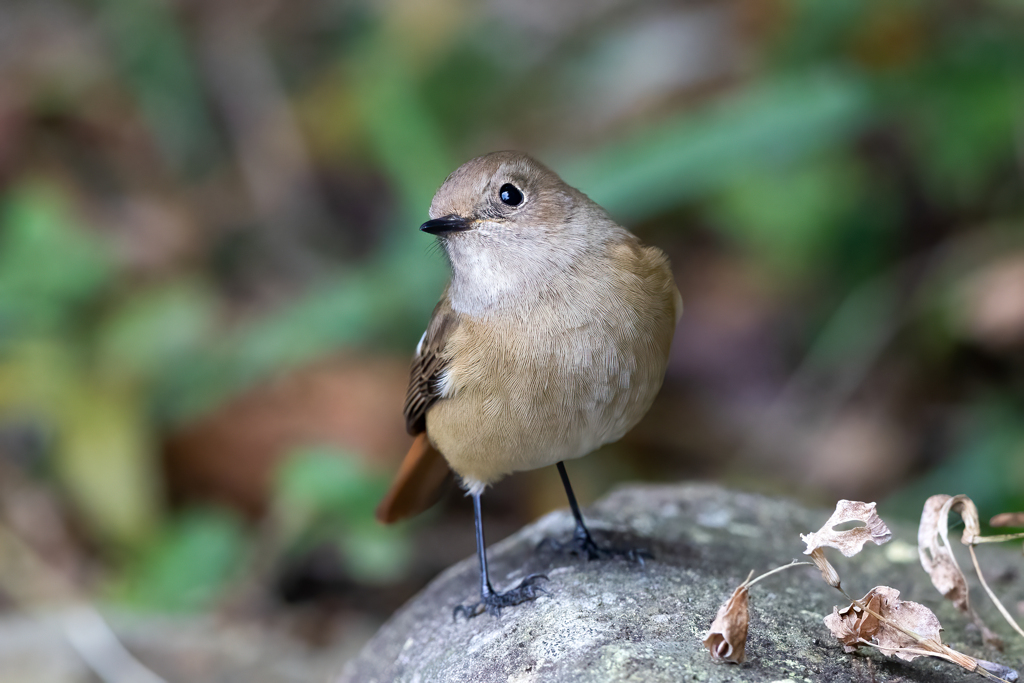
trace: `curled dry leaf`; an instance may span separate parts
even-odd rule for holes
[[[728,601],[721,606],[707,634],[702,642],[714,659],[738,664],[745,661],[745,648],[748,630],[749,616],[748,606],[749,595],[746,583],[736,589]]]
[[[932,496],[925,502],[919,527],[918,540],[919,557],[923,568],[930,576],[934,586],[940,593],[954,604],[958,610],[965,612],[969,611],[969,593],[966,579],[961,571],[948,543],[948,503],[954,499],[950,495],[941,494]]]
[[[961,537],[961,542],[965,545],[972,545],[981,537],[979,513],[976,506],[968,496],[962,494],[953,497],[945,503],[940,513],[941,520],[948,520],[948,511],[954,511],[960,514],[964,524],[964,530]]]
[[[941,625],[936,616],[926,607],[918,603],[899,600],[900,591],[886,586],[874,587],[859,603],[868,609],[861,609],[855,603],[841,610],[837,608],[823,620],[834,636],[842,642],[847,652],[852,652],[861,638],[876,645],[884,654],[910,661],[923,654],[933,654],[948,657],[947,648],[941,645]],[[918,638],[909,635],[903,631],[913,632]]]
[[[820,571],[825,581],[834,588],[841,589],[840,577],[834,567],[830,564],[825,556],[822,548],[815,548],[810,553],[811,558]]]
[[[925,502],[919,527],[918,540],[919,555],[922,566],[929,575],[935,588],[959,610],[970,617],[981,632],[986,643],[999,649],[1003,647],[1002,639],[987,626],[970,606],[968,584],[949,545],[948,530],[948,516],[950,511],[957,511],[966,525],[961,539],[964,544],[972,545],[980,536],[980,523],[977,509],[972,500],[965,495],[951,496],[940,494],[931,497]]]

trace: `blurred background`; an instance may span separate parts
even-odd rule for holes
[[[1012,0],[572,0],[555,3],[538,0],[5,0],[0,6],[0,681],[136,680],[319,681],[341,665],[395,609],[443,568],[473,552],[471,508],[454,487],[430,514],[391,529],[378,526],[371,513],[409,444],[401,416],[411,354],[447,277],[446,264],[418,227],[445,175],[474,155],[512,147],[535,155],[646,240],[668,251],[686,304],[664,389],[647,418],[623,441],[568,466],[581,501],[591,502],[618,482],[705,479],[830,507],[838,497],[880,501],[883,516],[914,516],[930,493],[969,493],[985,515],[1024,508],[1024,8]],[[565,502],[557,475],[545,470],[510,477],[487,494],[484,510],[491,543]]]

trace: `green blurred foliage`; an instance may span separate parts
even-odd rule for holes
[[[1020,510],[1024,501],[1020,483],[1024,477],[1024,423],[1020,418],[1020,407],[1003,397],[995,397],[970,407],[958,432],[952,456],[910,485],[888,504],[894,513],[912,519],[920,515],[920,502],[935,493],[954,490],[967,494],[984,509],[982,523],[987,525],[987,519],[998,512]]]
[[[817,275],[817,265],[830,256],[842,227],[841,220],[862,197],[863,181],[848,160],[839,158],[778,169],[773,172],[763,169],[751,172],[750,177],[731,185],[722,193],[719,206],[715,212],[716,223],[744,249],[758,256],[774,276],[782,280],[800,280]]]
[[[40,182],[13,188],[5,194],[0,219],[0,342],[9,342],[26,335],[59,331],[71,331],[76,316],[104,286],[108,285],[113,275],[109,258],[104,246],[82,229],[57,190]]]
[[[167,166],[176,173],[187,176],[210,170],[223,152],[206,101],[192,48],[169,4],[158,2],[123,0],[96,0],[101,25],[110,37],[110,44],[117,58],[117,65],[137,101]]]
[[[855,134],[869,112],[865,84],[860,78],[839,72],[801,73],[770,81],[696,111],[689,111],[620,141],[612,140],[580,159],[565,162],[563,175],[568,183],[588,188],[588,194],[615,216],[628,221],[644,220],[676,205],[704,197],[721,189],[738,187],[780,167],[807,157],[808,153],[834,146]]]
[[[90,327],[89,310],[115,278],[110,256],[102,243],[79,226],[57,190],[37,185],[17,189],[6,196],[0,248],[0,317],[3,321],[2,354],[0,358],[0,405],[8,414],[42,424],[54,435],[52,471],[90,527],[106,540],[117,543],[137,542],[152,530],[160,504],[151,444],[152,438],[141,393],[131,384],[97,372],[90,367],[89,350],[82,345]]]
[[[207,284],[183,278],[136,292],[98,325],[96,345],[96,363],[104,372],[129,378],[165,376],[180,372],[213,337],[217,328],[218,303],[214,293]]]
[[[179,613],[211,609],[238,578],[244,575],[244,560],[249,553],[249,544],[242,521],[222,510],[197,508],[186,511],[167,523],[161,531],[142,548],[119,582],[108,587],[111,596],[137,609]]]

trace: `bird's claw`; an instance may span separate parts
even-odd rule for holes
[[[483,596],[479,602],[472,604],[456,606],[453,610],[453,621],[461,614],[468,620],[485,612],[496,617],[500,617],[502,608],[518,605],[524,602],[534,600],[541,594],[548,592],[536,583],[542,580],[547,580],[548,576],[541,574],[533,574],[524,578],[516,587],[503,592],[491,592]]]
[[[645,560],[653,559],[653,555],[649,550],[641,548],[629,548],[607,547],[598,545],[588,533],[580,533],[576,532],[569,542],[559,542],[549,538],[543,539],[536,548],[539,550],[545,547],[550,547],[556,552],[567,552],[576,556],[585,556],[588,560],[625,559],[645,567]]]

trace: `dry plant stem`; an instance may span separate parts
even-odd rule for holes
[[[959,665],[964,666],[963,663],[954,658],[942,653],[929,650],[923,650],[915,648],[898,648],[898,651],[917,655],[942,658],[943,659]],[[984,677],[1005,683],[1010,683],[1010,682],[991,673],[981,666],[975,665],[975,668],[963,667]],[[859,638],[858,643],[872,647],[878,648],[878,645],[862,638]]]
[[[754,574],[752,570],[748,578],[742,585],[748,588],[769,576],[776,573],[795,566],[806,565],[811,565],[814,563],[793,560],[790,564],[781,566],[767,572],[751,580],[750,581],[750,575]]]
[[[1024,630],[1020,627],[993,592],[988,585],[980,568],[973,545],[968,546],[979,580],[982,586],[1008,623],[1015,629],[1017,633],[1024,637]]]
[[[962,664],[944,654],[930,650],[906,647],[896,648],[896,651],[923,656],[941,658],[956,664]],[[877,649],[881,649],[877,644],[863,638],[858,638],[858,644],[866,645]]]
[[[1003,542],[1021,539],[1024,539],[1024,532],[1021,533],[1007,534],[992,536],[976,536],[973,540],[973,544],[982,543],[992,543]]]

